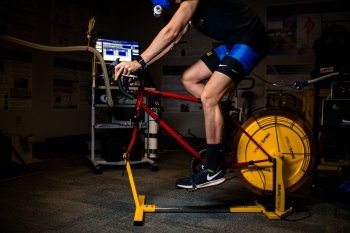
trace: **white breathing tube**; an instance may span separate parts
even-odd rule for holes
[[[94,48],[89,46],[63,46],[65,47],[49,46],[43,45],[30,42],[15,38],[10,36],[6,36],[0,35],[0,40],[2,40],[18,44],[37,49],[47,51],[60,52],[64,52],[71,51],[69,52],[78,51],[88,51],[94,54],[98,59],[101,64],[105,86],[106,88],[107,100],[109,107],[113,106],[113,101],[111,93],[108,74],[107,70],[106,65],[101,54]]]

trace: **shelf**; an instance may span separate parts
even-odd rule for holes
[[[121,121],[121,123],[105,123],[95,124],[94,127],[96,129],[116,129],[127,128],[131,128],[133,127],[130,122],[131,121],[125,121],[125,123]],[[142,123],[141,129],[146,127],[146,123]]]
[[[123,146],[127,147],[130,141],[120,142],[123,145],[117,145],[114,143],[110,145],[106,143],[101,147],[104,157],[96,153],[96,133],[106,132],[111,132],[111,141],[113,136],[113,135],[121,137],[125,140],[129,135],[125,135],[125,129],[130,129],[130,135],[131,137],[131,130],[135,127],[134,115],[136,102],[136,98],[130,99],[123,96],[118,86],[114,84],[110,85],[109,89],[111,93],[114,104],[110,107],[107,103],[107,95],[105,83],[99,78],[95,78],[92,83],[91,96],[91,135],[90,154],[88,158],[95,168],[96,173],[101,174],[101,165],[125,165],[121,156],[119,161],[110,161],[110,157],[115,155],[114,150],[120,150]],[[147,154],[143,154],[137,161],[131,161],[131,163],[150,163],[154,170],[158,165],[154,161],[148,158]],[[138,120],[138,128],[143,130],[147,129],[149,117],[145,114],[142,114]],[[139,87],[135,83],[134,86],[129,87],[129,91],[133,92],[137,91]],[[93,72],[94,74],[98,73],[96,66],[96,61],[94,61]],[[147,145],[145,139],[145,150]],[[145,102],[147,102],[147,98],[145,96]],[[95,77],[99,77],[99,75],[95,75]]]
[[[111,84],[110,89],[116,90],[119,90],[119,87],[114,85],[112,85]],[[138,86],[131,86],[130,85],[129,90],[138,90]],[[107,86],[96,86],[95,89],[102,89],[102,90],[107,88],[105,87]]]
[[[130,128],[132,127],[130,122],[128,121],[127,123],[123,124],[119,124],[107,123],[95,124],[94,128],[97,129],[113,129],[126,128]]]
[[[96,154],[96,156],[93,162],[97,164],[104,165],[120,165],[125,166],[125,164],[124,160],[116,161],[106,161],[100,154]],[[143,157],[139,160],[133,160],[129,162],[132,164],[139,164],[148,163],[152,165],[153,166],[157,166],[157,164],[152,160],[148,158]],[[88,156],[88,159],[90,159],[90,156]]]
[[[94,104],[94,107],[101,108],[134,108],[135,106],[135,102],[134,104],[128,103],[130,104],[125,104],[119,103],[121,104],[116,104],[112,106],[108,106],[107,104]]]

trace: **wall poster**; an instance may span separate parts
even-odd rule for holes
[[[74,110],[83,109],[89,109],[90,105],[91,97],[90,87],[91,73],[89,69],[91,64],[72,60],[68,60],[60,58],[54,58],[53,83],[52,91],[53,93],[52,108],[58,110],[66,110],[70,109]]]
[[[1,54],[0,57],[0,110],[12,110],[16,109],[27,110],[31,110],[32,106],[32,54],[28,52],[23,52],[15,50],[7,49],[0,49]]]
[[[294,55],[313,54],[313,42],[320,37],[324,29],[332,25],[342,25],[346,27],[350,30],[350,9],[348,4],[344,1],[330,2],[325,2],[301,4],[273,6],[267,7],[267,28],[272,45],[271,50],[271,55]]]

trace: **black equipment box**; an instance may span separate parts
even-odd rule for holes
[[[123,161],[123,154],[127,151],[131,137],[132,128],[128,129],[118,129],[113,133],[111,133],[101,136],[101,156],[108,162],[116,162]],[[129,156],[131,161],[141,161],[144,150],[142,140],[140,135],[138,135],[135,141],[134,146]]]
[[[334,82],[332,83],[331,92],[331,98],[336,99],[350,99],[350,81],[343,81],[339,82]]]
[[[124,152],[126,152],[128,147],[129,139],[119,139],[115,138],[113,139],[106,139],[101,141],[101,156],[108,162],[116,162],[123,161],[123,156]],[[142,158],[142,154],[141,152],[142,148],[141,144],[139,140],[137,140],[132,151],[131,152],[129,156],[131,161],[140,161]]]
[[[349,126],[350,128],[350,99],[325,99],[322,104],[323,104],[322,124],[324,125],[331,126]]]

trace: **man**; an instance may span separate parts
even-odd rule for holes
[[[186,90],[194,96],[201,99],[204,115],[207,150],[206,160],[199,172],[189,177],[176,181],[176,186],[181,189],[202,188],[217,185],[225,181],[223,169],[219,167],[219,156],[221,147],[224,123],[220,107],[221,100],[225,93],[238,84],[257,65],[260,60],[266,56],[269,50],[268,37],[260,20],[250,7],[243,0],[176,0],[175,2],[180,4],[170,21],[160,31],[149,46],[136,61],[119,63],[115,68],[115,77],[117,78],[122,74],[129,74],[140,69],[144,69],[167,53],[182,37],[190,24],[209,37],[224,43],[208,52],[183,73],[182,82]]]

